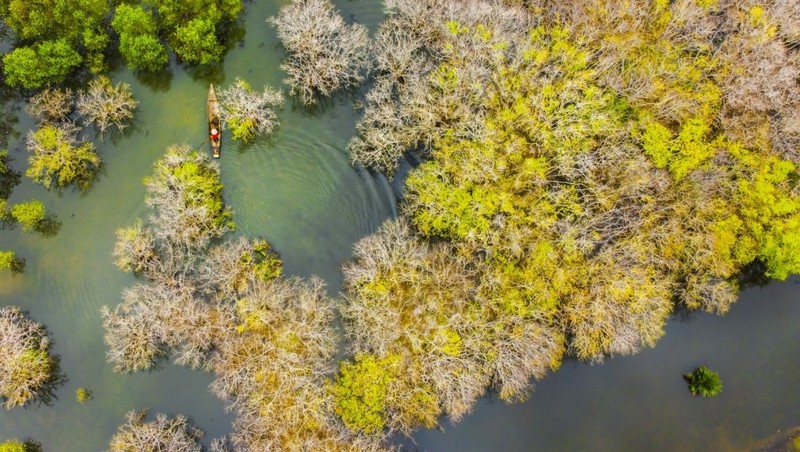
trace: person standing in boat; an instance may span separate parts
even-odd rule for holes
[[[211,135],[210,137],[213,143],[217,143],[219,140],[219,132],[216,128],[212,128],[211,131]]]

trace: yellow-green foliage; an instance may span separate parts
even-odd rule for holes
[[[282,276],[282,262],[270,245],[266,240],[258,239],[253,242],[253,252],[242,256],[242,262],[253,265],[253,271],[258,278],[264,281],[268,281]]]
[[[628,354],[656,343],[677,300],[686,308],[725,312],[738,295],[740,272],[755,262],[769,277],[782,278],[800,271],[800,198],[797,149],[797,76],[800,66],[796,47],[778,23],[779,4],[722,4],[716,0],[568,0],[527,7],[536,14],[526,38],[509,24],[479,25],[481,15],[459,12],[460,3],[441,0],[421,13],[398,7],[390,13],[391,24],[407,31],[387,34],[386,53],[396,50],[425,61],[417,67],[387,57],[358,129],[361,136],[351,146],[354,160],[390,172],[401,149],[418,149],[426,159],[408,173],[402,224],[411,224],[414,232],[398,233],[395,221],[356,245],[355,262],[344,266],[346,303],[342,311],[355,352],[369,354],[369,372],[378,372],[380,360],[396,355],[409,371],[402,380],[419,385],[430,384],[443,412],[457,418],[475,399],[470,395],[456,400],[451,389],[494,386],[504,401],[525,398],[528,380],[558,366],[564,353],[586,360],[600,360],[610,354]],[[361,414],[373,413],[392,431],[396,404],[388,395],[382,405],[347,405],[356,428],[383,424]],[[366,357],[341,368],[341,379]]]
[[[351,430],[372,434],[380,433],[389,426],[388,412],[394,411],[393,415],[400,418],[403,425],[419,426],[429,428],[435,426],[440,412],[438,399],[430,386],[410,383],[404,375],[415,371],[397,355],[391,355],[381,358],[365,353],[356,355],[352,362],[345,361],[340,364],[340,371],[331,389],[335,398],[335,412]]]
[[[234,140],[240,140],[246,143],[252,142],[258,135],[269,135],[278,124],[277,116],[273,108],[282,106],[283,98],[281,93],[265,86],[262,92],[255,91],[245,80],[238,78],[233,84],[219,91],[219,98],[223,121],[226,129],[230,131]]]
[[[29,159],[30,166],[25,174],[32,179],[48,188],[55,187],[64,187],[73,183],[77,184],[81,188],[87,188],[101,163],[101,159],[90,142],[85,142],[74,144],[72,138],[61,128],[48,124],[31,134],[29,138],[29,149],[32,148],[33,155]]]
[[[594,44],[582,44],[559,25],[534,29],[518,64],[497,64],[486,100],[482,132],[476,138],[455,126],[432,144],[431,159],[412,171],[407,180],[407,205],[414,225],[424,235],[452,240],[467,255],[484,253],[492,288],[483,296],[498,303],[495,312],[560,320],[572,339],[571,350],[583,359],[635,351],[640,344],[651,345],[660,337],[673,293],[685,279],[681,298],[686,305],[724,312],[736,293],[734,276],[756,258],[765,263],[768,276],[782,278],[800,270],[800,199],[794,194],[797,177],[795,165],[772,155],[769,149],[749,148],[726,137],[711,125],[719,111],[719,92],[709,75],[720,68],[702,52],[691,56],[683,49],[654,50],[636,45],[632,74],[650,64],[675,77],[658,85],[653,99],[684,96],[681,106],[693,105],[662,121],[652,102],[639,98],[630,100],[601,85],[607,75],[596,72],[586,50]],[[433,76],[440,85],[444,74],[459,72],[444,63]],[[667,26],[655,20],[642,32],[648,37]],[[625,331],[636,331],[636,340],[622,344],[616,339]],[[655,168],[667,169],[671,182],[665,181]],[[662,19],[669,23],[671,12],[664,10]],[[461,28],[451,27],[454,34],[465,33]]]
[[[768,276],[783,279],[800,269],[797,253],[800,249],[800,198],[795,191],[798,176],[795,164],[770,154],[769,149],[749,148],[720,134],[715,134],[698,119],[690,119],[676,132],[656,121],[643,119],[642,147],[655,165],[669,170],[675,182],[674,188],[684,204],[692,207],[681,214],[693,216],[689,224],[701,221],[704,228],[681,228],[686,237],[700,236],[707,237],[698,241],[708,251],[698,253],[689,240],[683,240],[693,254],[697,254],[693,271],[709,272],[721,278],[733,277],[744,266],[758,258],[765,264]]]
[[[16,254],[12,251],[0,251],[0,270],[10,270],[14,273],[21,273],[24,269],[25,261],[16,257]]]
[[[621,3],[613,0],[595,0],[583,10],[573,27],[576,36],[585,35],[590,37],[586,42],[597,54],[606,70],[601,77],[602,82],[618,89],[634,106],[646,109],[661,118],[676,121],[682,121],[694,116],[699,116],[710,122],[718,113],[722,99],[722,91],[713,79],[724,69],[716,56],[711,40],[699,32],[712,26],[718,13],[715,1],[697,1],[698,8],[691,7],[692,0],[678,2],[629,0]]]
[[[185,195],[184,199],[187,204],[192,205],[201,204],[214,214],[215,220],[220,226],[229,216],[224,208],[224,204],[222,200],[222,192],[223,186],[219,178],[218,173],[200,162],[194,161],[189,161],[177,167],[172,169],[174,175],[184,188]]]
[[[498,66],[495,88],[487,98],[484,139],[466,139],[455,130],[434,143],[432,158],[410,174],[408,180],[408,202],[414,225],[424,234],[452,239],[468,247],[468,252],[482,248],[490,249],[491,275],[500,287],[490,297],[500,303],[499,308],[509,314],[553,316],[561,300],[582,276],[579,264],[582,251],[569,241],[569,237],[553,228],[559,222],[574,221],[586,215],[585,196],[579,184],[568,182],[576,176],[578,158],[598,149],[603,139],[621,135],[628,108],[610,92],[599,87],[594,81],[594,72],[587,64],[587,54],[572,41],[562,27],[550,30],[540,27],[532,31],[520,66]],[[613,205],[614,199],[597,199],[601,203]]]
[[[386,419],[388,388],[391,378],[396,376],[398,364],[399,359],[396,355],[377,360],[373,355],[362,354],[355,357],[354,362],[343,362],[340,367],[340,371],[332,388],[336,399],[336,413],[349,428],[367,433],[378,433],[386,427]]]
[[[46,400],[50,397],[53,386],[60,381],[57,359],[49,354],[50,343],[45,327],[31,320],[17,307],[0,308],[0,343],[4,344],[3,353],[0,357],[0,396],[4,401],[5,408],[10,408],[17,406],[24,406],[35,399]]]
[[[13,261],[15,257],[15,253],[11,251],[2,251],[0,254],[0,269],[10,269]]]
[[[227,128],[231,131],[233,140],[242,141],[246,143],[249,143],[253,141],[256,135],[255,131],[256,121],[251,118],[245,118],[231,117],[226,122]]]
[[[162,159],[155,163],[153,176],[145,179],[146,184],[160,187],[166,190],[179,190],[182,196],[183,210],[188,211],[203,207],[210,221],[209,229],[216,230],[221,230],[230,223],[231,214],[224,204],[222,196],[223,185],[221,181],[218,168],[206,158],[195,151],[191,151],[184,147],[171,147]]]
[[[41,201],[36,200],[25,203],[21,203],[14,205],[11,209],[11,215],[14,219],[22,224],[23,231],[30,231],[36,229],[38,225],[42,223],[45,219],[46,214],[44,205]]]
[[[683,179],[686,175],[711,159],[722,143],[720,139],[714,140],[709,140],[710,127],[694,117],[683,124],[678,134],[674,136],[671,130],[655,120],[643,120],[644,128],[642,147],[657,167],[668,169],[676,180]]]
[[[37,349],[31,348],[16,356],[14,361],[11,365],[12,371],[10,375],[10,381],[14,387],[24,386],[29,381],[35,381],[40,380],[43,376],[48,375],[53,371],[54,363],[46,350]]]
[[[79,403],[83,404],[87,403],[93,399],[93,395],[91,391],[85,388],[81,387],[76,390],[75,395],[76,393],[76,399]]]
[[[736,191],[732,200],[750,237],[745,237],[742,242],[757,242],[757,256],[767,265],[767,276],[784,280],[789,274],[800,272],[800,198],[796,190],[798,179],[797,169],[793,163],[773,156],[760,154],[737,146],[732,146],[731,151],[738,161],[738,167],[735,175]],[[749,264],[749,254],[741,253],[744,258],[742,264]]]
[[[30,450],[26,447],[25,443],[15,440],[11,440],[0,443],[0,452],[26,452]]]

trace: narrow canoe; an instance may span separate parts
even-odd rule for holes
[[[213,84],[211,84],[209,88],[207,105],[208,115],[208,131],[212,154],[214,158],[219,158],[221,149],[221,133],[220,112],[219,105]],[[219,135],[219,139],[215,141],[211,138],[211,129],[216,129]]]

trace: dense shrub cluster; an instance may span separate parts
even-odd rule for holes
[[[225,48],[221,40],[223,29],[235,21],[242,9],[242,0],[145,0],[130,2],[98,0],[0,0],[0,17],[16,35],[16,47],[2,58],[5,80],[8,85],[33,89],[61,83],[78,68],[84,65],[93,73],[101,73],[107,69],[105,58],[113,41],[107,26],[108,22],[119,37],[119,51],[127,60],[131,68],[151,71],[163,68],[168,61],[164,40],[181,60],[191,63],[205,64],[220,61]]]
[[[779,280],[800,271],[800,202],[797,149],[800,55],[795,41],[800,11],[784,2],[654,1],[483,2],[394,0],[387,2],[388,17],[376,34],[377,73],[351,151],[354,162],[391,174],[407,151],[418,151],[425,160],[408,175],[402,218],[356,244],[355,260],[345,266],[345,318],[353,359],[342,364],[335,386],[337,411],[350,428],[366,432],[402,431],[432,424],[441,413],[458,420],[489,387],[507,401],[525,397],[530,379],[558,366],[563,354],[597,362],[611,354],[628,354],[655,343],[663,333],[663,324],[676,307],[724,313],[737,296],[742,271],[754,267]]]
[[[241,239],[211,243],[227,231],[231,212],[224,206],[218,165],[185,146],[172,148],[154,165],[154,175],[146,179],[147,202],[155,211],[147,223],[141,222],[119,230],[114,253],[119,268],[143,274],[147,281],[125,289],[122,304],[115,309],[102,309],[109,359],[118,371],[127,372],[150,368],[171,353],[177,363],[211,371],[218,377],[211,386],[214,393],[229,401],[238,414],[229,443],[236,450],[367,450],[379,448],[377,440],[352,434],[334,415],[333,398],[327,387],[327,378],[331,374],[336,335],[332,325],[334,307],[321,282],[280,279],[282,265],[266,241]]]

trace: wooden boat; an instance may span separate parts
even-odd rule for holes
[[[208,131],[212,154],[214,158],[219,158],[221,149],[221,131],[222,131],[220,119],[220,110],[219,105],[213,84],[210,84],[207,103],[208,117]],[[211,138],[211,133],[212,129],[216,129],[218,132],[218,138],[216,141]]]

